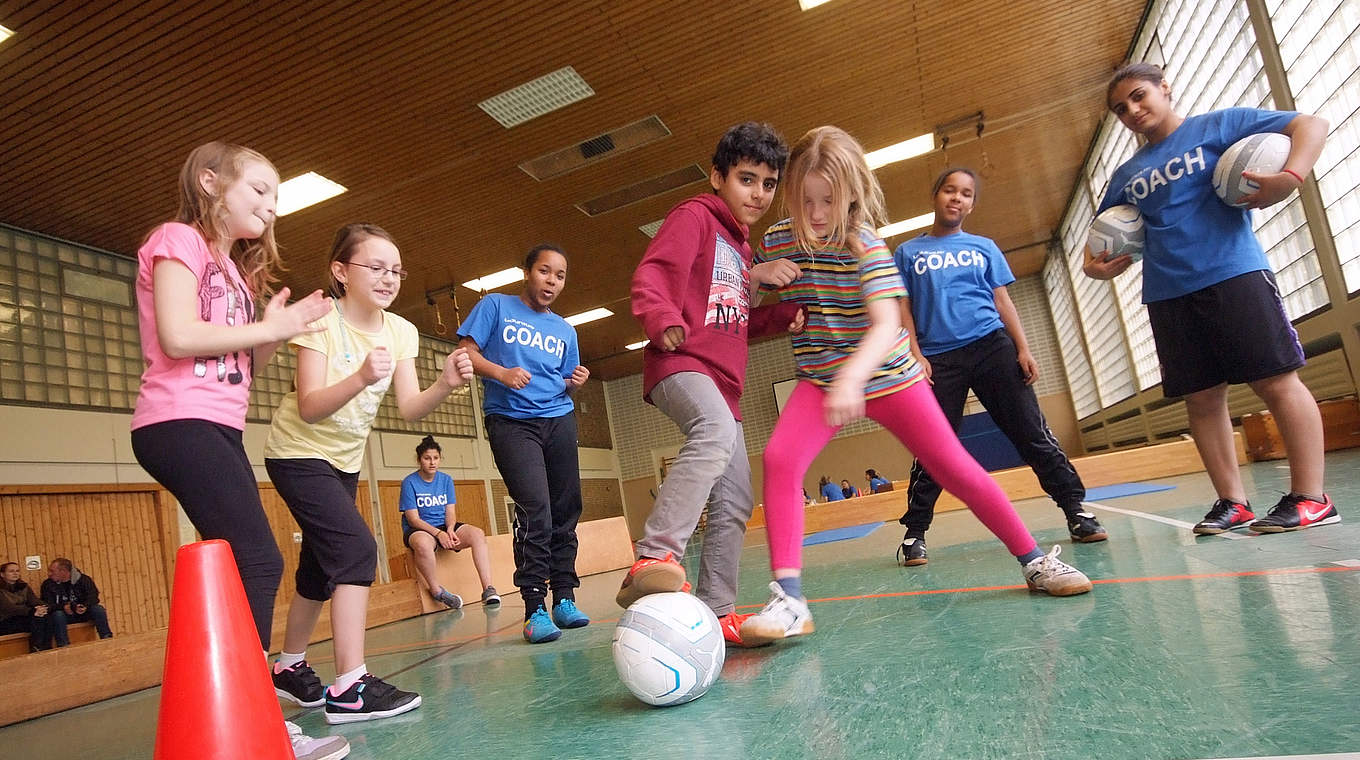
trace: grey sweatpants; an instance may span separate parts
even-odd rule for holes
[[[687,439],[665,477],[644,529],[644,537],[635,544],[638,558],[663,558],[669,551],[680,561],[706,503],[710,505],[703,543],[696,595],[720,617],[734,611],[740,555],[747,522],[753,509],[751,474],[741,423],[737,421],[711,378],[699,372],[682,372],[668,376],[651,389],[651,401],[680,427]]]

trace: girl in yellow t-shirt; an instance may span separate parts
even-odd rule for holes
[[[319,323],[324,329],[292,339],[297,352],[296,389],[285,397],[274,417],[265,450],[267,472],[302,531],[302,545],[282,653],[272,669],[277,695],[306,707],[325,705],[326,722],[333,724],[390,717],[419,707],[420,696],[398,689],[367,672],[363,657],[368,593],[374,578],[377,556],[375,539],[354,504],[365,443],[383,396],[394,385],[400,414],[409,421],[423,418],[473,375],[468,352],[459,348],[447,357],[440,378],[422,392],[413,362],[419,348],[416,327],[406,320],[387,311],[406,276],[397,247],[388,233],[373,224],[349,224],[338,231],[328,260],[334,307]],[[305,660],[305,650],[326,599],[330,599],[337,681],[327,690]]]

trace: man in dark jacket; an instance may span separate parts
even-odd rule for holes
[[[31,587],[22,579],[20,565],[15,562],[7,562],[0,566],[0,634],[30,633],[30,652],[50,648],[48,608],[34,593]]]
[[[67,624],[73,622],[93,621],[100,639],[112,638],[106,610],[99,602],[99,591],[93,579],[74,568],[70,559],[57,558],[49,565],[49,578],[41,585],[41,597],[50,608],[52,634],[57,647],[68,646]]]

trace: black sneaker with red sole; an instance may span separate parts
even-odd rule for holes
[[[1226,499],[1218,499],[1202,520],[1192,528],[1193,532],[1202,535],[1213,535],[1250,525],[1255,518],[1248,505]]]
[[[1251,530],[1262,533],[1276,533],[1294,531],[1312,527],[1340,523],[1341,518],[1330,498],[1324,494],[1322,503],[1298,494],[1291,493],[1284,496],[1266,516],[1256,520],[1251,526]]]

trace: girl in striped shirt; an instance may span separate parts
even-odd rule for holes
[[[1029,589],[1062,596],[1084,593],[1092,589],[1088,577],[1060,560],[1058,546],[1045,556],[1002,491],[962,447],[945,418],[909,348],[909,336],[901,327],[898,302],[906,293],[891,253],[874,230],[885,219],[882,191],[866,163],[862,147],[847,133],[833,126],[810,130],[792,148],[788,164],[785,203],[790,217],[774,225],[766,233],[756,255],[757,262],[786,258],[801,267],[802,277],[776,291],[782,299],[803,304],[807,311],[807,329],[792,338],[799,382],[787,402],[764,452],[764,499],[773,577],[770,602],[742,625],[741,637],[754,643],[810,633],[815,629],[801,587],[801,546],[804,521],[799,489],[811,462],[840,427],[866,415],[889,430],[910,449],[945,488],[959,497],[1020,561]]]

